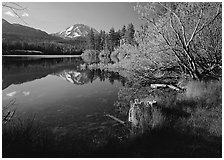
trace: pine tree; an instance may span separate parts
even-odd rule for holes
[[[121,31],[121,37],[124,38],[126,31],[126,26],[124,25]]]
[[[100,50],[103,50],[104,48],[105,42],[106,32],[102,30],[100,32]]]
[[[115,36],[114,43],[115,47],[119,46],[121,38],[121,30],[117,30],[119,31],[115,32]]]
[[[102,35],[98,34],[95,34],[95,50],[99,50],[100,52],[101,48],[100,50],[100,45],[101,37],[100,36]]]
[[[95,47],[95,38],[93,29],[91,28],[88,38],[89,38],[89,49],[93,49],[94,51]]]
[[[134,26],[131,22],[128,26],[126,31],[125,36],[126,43],[133,45],[134,45],[134,32],[135,34]]]
[[[126,43],[126,37],[125,39],[126,30],[126,26],[124,25],[121,31],[120,36],[120,45]]]
[[[109,48],[110,52],[114,51],[115,43],[115,31],[113,27],[112,27],[109,32]]]
[[[103,48],[103,50],[109,50],[109,34],[105,34],[105,38]]]

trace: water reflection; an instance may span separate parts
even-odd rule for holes
[[[30,58],[26,57],[22,58],[23,57],[3,57],[2,60],[3,60],[2,65],[3,63],[2,73],[2,77],[3,81],[2,88],[4,89],[11,85],[12,84],[20,84],[22,83],[31,81],[45,77],[49,74],[55,73],[60,71],[66,68],[77,68],[82,62],[81,58]]]
[[[2,88],[4,89],[13,84],[20,84],[42,78],[48,75],[56,75],[67,81],[78,85],[82,85],[91,82],[91,83],[98,78],[102,81],[105,81],[107,78],[112,85],[116,79],[124,85],[125,79],[118,74],[113,72],[103,71],[99,69],[94,70],[90,70],[85,67],[83,69],[84,61],[80,58],[82,57],[70,58],[31,58],[23,57],[25,58],[17,57],[3,57],[3,81]]]
[[[99,81],[105,81],[107,78],[111,84],[113,84],[115,80],[116,80],[122,83],[123,86],[125,83],[125,78],[121,77],[118,73],[111,72],[98,69],[88,70],[90,69],[80,70],[75,70],[69,69],[71,70],[64,70],[60,72],[53,74],[60,77],[68,82],[78,85],[82,85],[91,82],[91,83],[98,78],[101,80]]]
[[[17,115],[24,117],[33,113],[37,113],[37,117],[41,123],[54,127],[79,124],[81,125],[80,121],[87,123],[92,123],[98,119],[100,125],[105,119],[105,113],[113,114],[114,110],[114,103],[117,99],[117,94],[120,87],[125,84],[125,79],[117,73],[107,71],[103,71],[98,69],[92,70],[88,69],[81,58],[53,58],[49,59],[43,58],[39,59],[17,58],[7,58],[3,57],[3,83],[2,100],[3,106],[7,105],[12,99],[16,99]],[[90,115],[98,115],[94,116],[94,120],[89,120]]]

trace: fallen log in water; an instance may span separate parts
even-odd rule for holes
[[[122,124],[125,124],[125,122],[111,115],[107,114],[106,115],[106,116],[111,118],[116,121]]]

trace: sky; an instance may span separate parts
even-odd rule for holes
[[[135,3],[123,2],[25,2],[17,3],[26,9],[18,12],[22,20],[17,17],[9,8],[3,7],[2,12],[2,17],[6,20],[11,23],[18,23],[42,30],[48,33],[54,33],[65,30],[67,28],[75,24],[84,24],[94,28],[99,31],[104,30],[108,32],[113,26],[116,31],[119,29],[122,29],[123,25],[127,25],[132,22],[137,30],[142,22],[139,18],[139,16],[134,9]]]

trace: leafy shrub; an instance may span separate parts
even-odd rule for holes
[[[99,54],[99,56],[98,56],[101,63],[105,63],[106,64],[110,62],[110,56],[109,58],[110,53],[109,50],[102,50]]]
[[[122,45],[116,49],[115,50],[115,51],[111,53],[111,57],[117,57],[119,61],[123,60],[124,59],[128,59],[132,57],[130,56],[137,56],[135,55],[139,54],[139,52],[137,48],[129,44],[126,44]]]
[[[94,63],[100,62],[99,61],[99,57],[98,59],[99,51],[95,50],[85,50],[83,54],[81,55],[83,60],[85,60],[83,61],[89,64]]]

